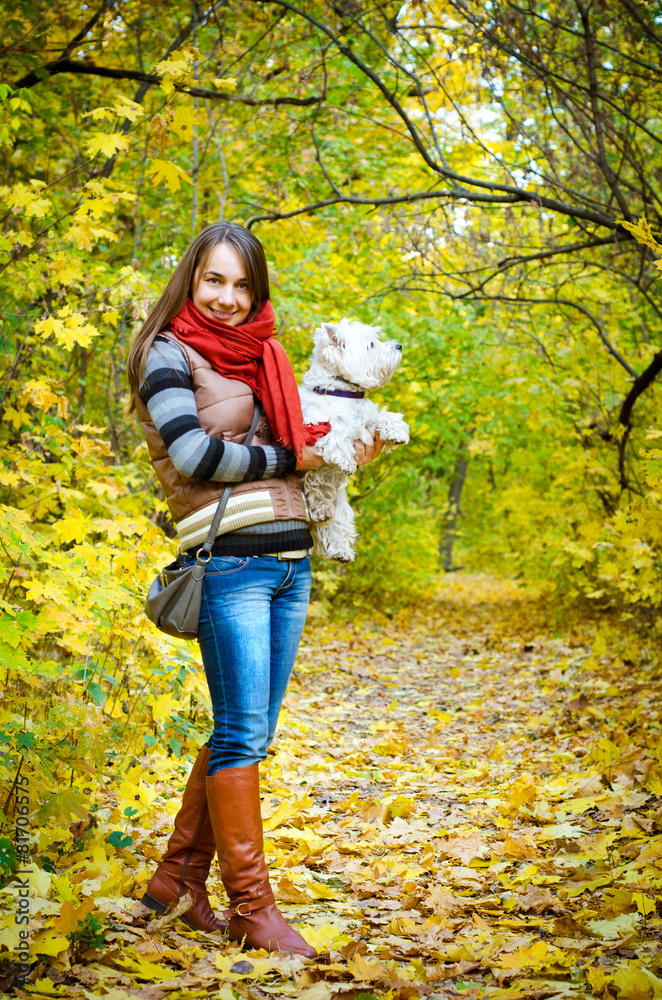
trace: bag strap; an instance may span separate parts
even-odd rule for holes
[[[214,541],[231,492],[233,488],[233,484],[225,487],[222,493],[211,524],[209,530],[207,537],[201,548],[198,552],[202,551],[210,553]],[[242,444],[246,445],[250,445],[253,439],[261,414],[259,406],[255,403],[253,418],[248,432]]]

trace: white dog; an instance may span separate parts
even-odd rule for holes
[[[390,412],[366,398],[366,390],[386,385],[401,361],[402,349],[398,343],[379,341],[380,328],[343,318],[338,324],[324,323],[315,332],[309,370],[304,374],[300,391],[304,423],[331,422],[331,431],[317,442],[316,450],[327,464],[304,474],[304,490],[310,512],[314,522],[315,550],[330,559],[349,563],[354,559],[353,545],[357,536],[354,524],[354,515],[346,496],[347,477],[357,469],[354,442],[360,440],[366,443],[377,431],[387,446],[409,441],[409,428],[401,414]]]

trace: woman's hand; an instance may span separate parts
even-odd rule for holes
[[[301,460],[297,462],[296,471],[305,471],[320,468],[324,463],[323,459],[315,450],[315,444],[310,445],[304,445]]]
[[[367,464],[379,455],[384,446],[384,442],[377,431],[374,437],[367,431],[368,441],[365,443],[359,440],[354,442],[355,448],[355,460],[358,467]],[[301,461],[297,462],[296,471],[303,471],[320,468],[324,464],[324,459],[317,453],[314,445],[304,445]]]
[[[359,466],[367,464],[379,455],[384,446],[384,442],[381,438],[378,431],[373,438],[369,431],[366,432],[369,439],[367,443],[359,441],[355,441],[355,455],[356,461]]]

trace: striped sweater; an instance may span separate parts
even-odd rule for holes
[[[281,446],[246,446],[208,436],[200,425],[195,400],[191,375],[186,358],[178,346],[165,338],[158,337],[148,353],[139,392],[178,472],[189,478],[201,478],[225,483],[254,481],[281,475],[295,470],[296,460],[293,452]]]
[[[281,476],[296,469],[296,457],[292,451],[279,445],[265,446],[248,446],[210,437],[200,425],[190,370],[185,356],[179,347],[167,338],[157,337],[147,356],[139,391],[141,397],[177,471],[185,477],[207,479],[224,483],[247,482]],[[212,552],[217,555],[248,555],[312,547],[312,538],[307,523],[300,521],[280,521],[275,523],[254,524],[217,537]]]

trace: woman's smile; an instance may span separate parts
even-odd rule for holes
[[[209,305],[209,311],[218,318],[224,321],[228,322],[234,314],[234,310],[229,311],[221,310]]]

